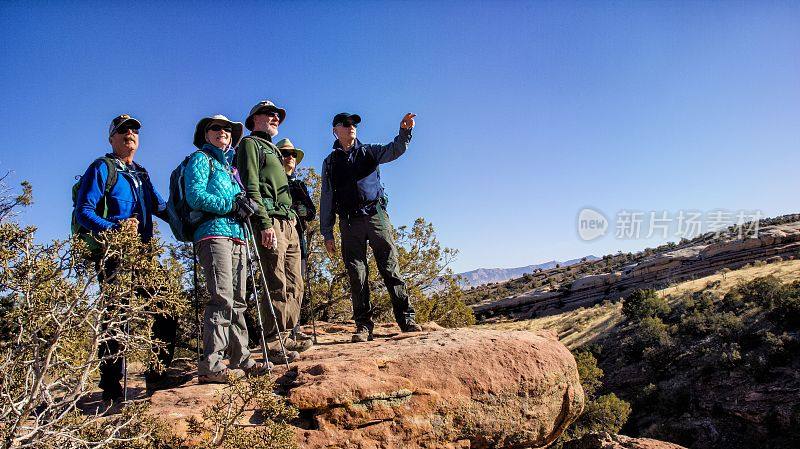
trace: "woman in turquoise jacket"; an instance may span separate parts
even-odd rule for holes
[[[251,376],[267,373],[267,365],[251,359],[248,347],[248,334],[245,322],[247,264],[245,231],[242,224],[234,217],[240,201],[236,196],[242,191],[235,170],[231,164],[234,154],[234,147],[242,137],[243,127],[240,122],[232,122],[221,114],[201,119],[197,124],[194,137],[194,145],[201,150],[192,155],[185,169],[185,188],[187,204],[195,211],[203,213],[203,220],[194,234],[196,250],[205,275],[210,298],[206,304],[203,321],[203,353],[198,364],[199,383],[226,383],[230,369],[240,369]],[[230,352],[230,362],[227,368],[223,362],[226,349]]]

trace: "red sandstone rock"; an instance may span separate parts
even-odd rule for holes
[[[584,435],[581,439],[566,443],[563,449],[686,449],[685,447],[670,443],[647,438],[633,438],[622,435],[611,435],[606,433]]]
[[[301,412],[297,433],[298,446],[308,448],[491,448],[543,446],[555,440],[581,412],[584,398],[573,357],[552,333],[471,329],[457,329],[401,334],[392,327],[383,326],[376,329],[376,341],[357,344],[349,343],[349,332],[336,334],[336,330],[327,329],[319,345],[306,352],[292,368],[298,375],[289,387],[287,397]],[[153,412],[173,422],[176,430],[184,430],[187,416],[199,416],[202,408],[214,402],[219,386],[197,385],[193,382],[181,388],[156,392],[151,399]],[[285,368],[275,371],[280,376]]]

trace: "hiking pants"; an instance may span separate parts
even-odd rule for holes
[[[210,298],[206,304],[203,317],[203,353],[198,364],[198,375],[207,375],[227,368],[223,362],[226,349],[230,352],[230,369],[240,368],[245,369],[253,365],[248,347],[248,334],[244,316],[246,308],[246,285],[247,271],[246,246],[227,238],[212,238],[203,240],[197,243],[198,256],[205,278]]]
[[[350,282],[353,311],[353,318],[357,326],[365,326],[372,330],[374,308],[370,301],[369,276],[367,258],[367,243],[372,249],[377,267],[391,298],[394,316],[397,322],[401,327],[415,318],[415,312],[409,300],[405,284],[399,273],[397,250],[392,237],[392,227],[387,213],[382,207],[378,207],[377,212],[371,216],[358,216],[347,218],[340,218],[341,251]]]
[[[293,328],[299,321],[303,292],[303,280],[301,272],[301,257],[299,237],[294,221],[275,217],[272,221],[277,240],[277,248],[267,249],[260,244],[260,230],[256,230],[256,238],[263,267],[267,277],[267,281],[278,325],[277,329],[275,325],[275,320],[269,309],[266,296],[262,291],[261,305],[265,337],[267,341],[277,341],[278,331],[284,332]]]
[[[158,359],[163,368],[169,367],[173,359],[177,335],[178,321],[177,317],[173,317],[165,314],[156,314],[151,329],[152,337],[166,344],[165,348],[154,346],[153,350],[157,353]],[[106,360],[101,360],[99,368],[100,374],[99,386],[103,391],[103,399],[112,399],[123,395],[121,381],[124,376],[123,357],[114,357]],[[98,269],[98,279],[101,286],[110,278],[114,277],[118,269],[118,263],[114,258],[106,261],[104,269]],[[99,345],[98,355],[101,359],[118,353],[120,348],[117,340],[111,339]],[[136,294],[141,297],[152,296],[152,294],[141,288],[136,288]],[[156,368],[151,365],[148,369],[152,371]],[[105,327],[103,331],[109,331]]]

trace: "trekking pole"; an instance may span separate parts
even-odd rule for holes
[[[313,341],[316,346],[317,342],[317,334],[315,320],[315,308],[311,291],[310,286],[308,282],[308,255],[307,253],[305,269],[303,273],[304,282],[306,294],[308,298],[311,313],[312,327]],[[313,233],[312,231],[309,235],[308,241],[305,248],[308,248]]]
[[[197,361],[200,359],[200,342],[202,335],[202,331],[199,308],[198,279],[198,262],[196,252],[196,246],[193,242],[192,247],[193,254],[194,300],[195,318],[197,331],[196,344]]]
[[[250,248],[250,240],[249,237],[246,246],[247,260],[249,265],[248,270],[253,286],[253,290],[256,300],[256,306],[262,352],[262,356],[268,368],[268,372],[271,377],[271,365],[268,359],[267,348],[264,331],[261,307],[258,300],[259,298],[253,265],[254,261]],[[255,251],[257,251],[256,247]]]
[[[260,270],[263,286],[270,312],[272,315],[282,353],[288,371],[289,368],[289,362],[281,332],[269,290],[265,271],[262,264],[251,222],[252,221],[248,218],[246,223],[249,236],[249,240],[253,247],[252,253],[255,259],[256,267]],[[260,304],[257,304],[259,308],[260,312]]]
[[[317,334],[315,320],[315,309],[311,292],[310,287],[308,284],[308,276],[307,271],[303,276],[304,278],[306,296],[308,297],[311,317],[312,325],[312,329],[313,341],[316,346],[317,343]]]
[[[127,350],[124,350],[122,359],[123,369],[123,402],[127,402],[128,386],[128,377],[127,354]],[[125,325],[123,326],[123,330],[126,336],[129,336],[129,324],[126,319]]]

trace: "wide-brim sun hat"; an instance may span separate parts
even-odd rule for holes
[[[284,138],[276,143],[277,148],[282,151],[285,150],[293,150],[297,154],[296,159],[296,165],[299,165],[302,160],[304,156],[304,152],[300,149],[295,147],[292,143],[288,138]]]
[[[285,120],[286,114],[285,109],[279,108],[272,102],[268,100],[262,100],[252,107],[245,121],[245,126],[249,131],[253,131],[254,124],[253,117],[258,112],[263,109],[271,110],[277,112],[279,117],[279,124]]]
[[[236,122],[229,120],[226,116],[219,114],[208,117],[204,117],[197,123],[193,143],[198,148],[202,148],[205,143],[207,143],[205,136],[207,127],[213,123],[211,122],[217,122],[228,125],[232,128],[231,137],[231,147],[236,147],[243,136],[243,126],[241,122]]]

